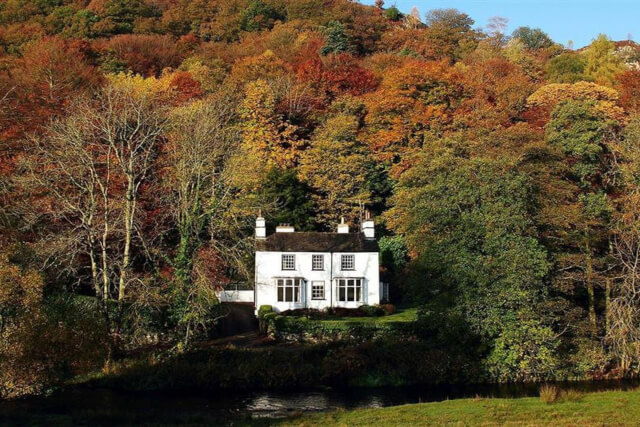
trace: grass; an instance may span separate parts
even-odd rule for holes
[[[423,425],[523,425],[530,426],[563,425],[597,426],[606,425],[638,425],[640,418],[640,391],[612,391],[587,394],[575,398],[569,393],[564,394],[570,398],[560,398],[548,405],[538,397],[513,399],[464,399],[432,403],[416,404],[376,409],[341,410],[333,412],[308,415],[281,421],[279,425],[290,426],[313,426],[317,425],[358,426],[383,425],[388,426]]]
[[[375,317],[329,317],[318,321],[330,325],[340,323],[364,323],[369,324],[400,323],[406,323],[415,321],[417,318],[417,308],[398,308],[396,312],[392,315]]]

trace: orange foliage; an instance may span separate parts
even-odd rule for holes
[[[172,75],[169,87],[177,92],[175,99],[176,103],[179,104],[194,98],[201,97],[204,93],[199,82],[193,78],[189,72],[178,71]]]
[[[180,65],[185,55],[183,49],[177,44],[173,40],[170,36],[164,35],[149,35],[126,34],[113,37],[105,42],[96,43],[96,48],[104,53],[104,55],[112,54],[118,59],[125,62],[130,70],[135,73],[145,76],[158,76],[165,68],[170,67],[174,68]]]
[[[379,160],[396,166],[392,172],[397,177],[407,166],[406,162],[411,152],[420,147],[425,141],[426,133],[440,133],[450,124],[457,105],[464,96],[464,89],[460,82],[462,76],[445,62],[432,62],[413,60],[407,60],[401,67],[387,70],[384,75],[379,90],[366,96],[364,100],[367,112],[365,119],[366,129],[366,138],[373,155]]]
[[[508,126],[521,117],[521,113],[525,110],[527,98],[535,89],[535,85],[520,67],[502,58],[494,58],[477,62],[464,68],[464,83],[467,90],[471,92],[472,96],[464,102],[457,116],[460,123],[464,123],[468,127],[474,127],[478,126],[489,129],[493,129],[499,126]]]
[[[616,88],[620,95],[619,101],[621,106],[630,111],[636,112],[640,112],[640,69],[631,69],[616,75]]]

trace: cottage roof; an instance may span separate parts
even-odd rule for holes
[[[293,232],[291,233],[274,233],[270,235],[265,239],[256,241],[256,247],[258,251],[277,252],[379,252],[377,241],[365,238],[363,233],[336,233],[314,232]]]

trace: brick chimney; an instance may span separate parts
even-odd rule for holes
[[[365,219],[363,220],[361,228],[366,240],[374,240],[375,238],[375,233],[374,222],[370,217],[370,212],[367,210],[365,213]]]
[[[265,220],[262,216],[260,211],[257,218],[256,217],[256,222],[255,235],[256,239],[265,239],[266,237],[266,225]]]

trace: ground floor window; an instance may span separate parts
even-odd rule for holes
[[[311,291],[312,299],[315,300],[324,300],[325,298],[325,282],[323,281],[312,281],[311,284]]]
[[[298,278],[285,278],[283,279],[277,279],[277,297],[278,302],[300,302],[301,298],[301,287],[302,279]]]
[[[362,279],[337,279],[337,301],[342,302],[352,302],[350,301],[361,302],[362,300]]]

